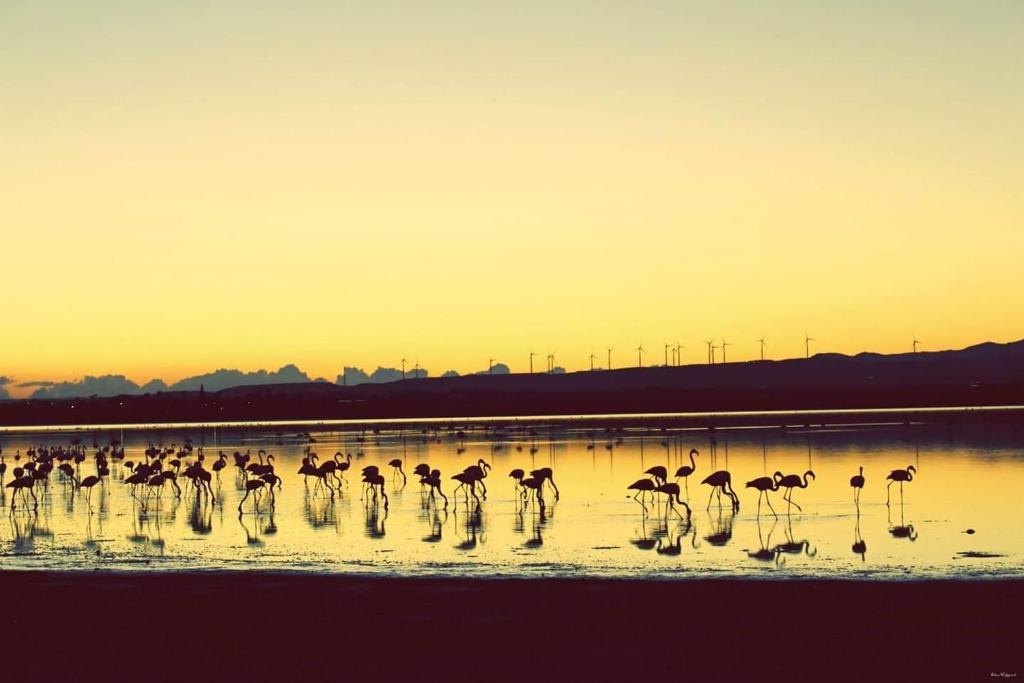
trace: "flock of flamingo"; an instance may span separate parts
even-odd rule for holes
[[[240,520],[248,504],[253,514],[275,510],[275,492],[282,489],[282,478],[275,469],[275,456],[262,449],[253,454],[236,451],[230,456],[222,450],[213,458],[187,440],[182,447],[149,447],[135,460],[128,459],[119,441],[95,449],[91,456],[78,439],[69,446],[39,446],[14,454],[13,478],[8,482],[6,457],[0,448],[0,487],[13,492],[9,510],[38,508],[37,487],[48,487],[51,478],[74,491],[84,491],[91,516],[93,488],[104,486],[111,475],[112,463],[119,463],[115,476],[144,510],[161,504],[162,495],[192,496],[195,501],[217,502],[224,469],[234,470],[235,485],[242,495],[237,507]],[[698,449],[689,451],[689,462],[675,469],[674,481],[669,481],[669,469],[659,464],[645,470],[645,476],[626,487],[648,514],[648,503],[664,506],[664,518],[673,513],[688,524],[692,514],[688,483],[697,470]],[[345,493],[354,456],[337,451],[332,458],[323,460],[308,446],[296,474],[301,475],[309,496],[333,499]],[[792,508],[803,509],[793,498],[794,490],[807,488],[816,475],[810,468],[801,474],[776,473],[749,480],[744,487],[758,491],[757,517],[764,502],[777,520],[778,516],[769,494],[782,490],[788,516]],[[516,490],[516,500],[523,505],[537,504],[543,521],[548,489],[557,501],[560,495],[551,466],[528,470],[513,468],[508,474]],[[487,482],[493,466],[482,459],[447,478],[455,487],[449,494],[479,512],[482,500],[487,500]],[[448,509],[449,501],[441,471],[420,461],[409,474],[419,480],[423,506]],[[366,465],[360,469],[361,497],[369,512],[381,506],[386,513],[389,507],[386,470],[377,465]],[[709,511],[716,498],[721,509],[725,497],[733,513],[739,512],[740,501],[728,469],[713,471],[700,481],[711,489],[707,505]],[[904,484],[913,480],[918,470],[912,465],[888,473],[886,505],[890,505],[892,484],[899,484],[901,502]],[[391,482],[404,486],[408,480],[403,458],[387,461]],[[862,466],[850,480],[859,521],[860,496],[866,482]],[[901,526],[889,530],[896,536],[905,531],[913,541],[913,528]],[[96,474],[81,475],[81,469],[91,459]],[[863,556],[866,547],[859,535],[853,549]],[[664,552],[677,552],[678,541]],[[714,534],[706,540],[717,542]],[[731,534],[722,531],[724,540]]]
[[[668,482],[668,468],[659,465],[647,469],[644,473],[650,476],[637,480],[626,488],[635,491],[634,498],[646,508],[646,495],[650,495],[652,503],[659,494],[666,497],[665,515],[672,511],[683,517],[676,506],[680,505],[686,510],[686,519],[690,519],[692,512],[690,506],[681,497],[680,479],[688,494],[688,479],[696,470],[695,456],[699,455],[698,449],[691,449],[689,455],[690,463],[677,468],[674,482]],[[771,477],[761,476],[745,483],[745,487],[758,490],[758,516],[762,501],[766,502],[773,515],[778,517],[768,493],[785,489],[783,500],[787,502],[787,514],[794,506],[802,511],[801,506],[792,499],[794,488],[808,488],[808,478],[813,480],[817,477],[812,470],[806,470],[803,475],[795,474],[784,475],[781,471],[776,471]],[[730,499],[732,511],[738,512],[740,506],[739,497],[732,486],[732,474],[726,470],[716,470],[700,482],[711,487],[707,508],[709,510],[716,495],[720,508],[723,494]],[[892,470],[887,476],[887,496],[886,505],[890,505],[892,484],[899,482],[901,499],[903,494],[903,483],[912,481],[917,469],[911,464],[905,469]],[[854,492],[854,501],[859,510],[860,494],[866,482],[861,466],[858,474],[851,477],[850,484]]]

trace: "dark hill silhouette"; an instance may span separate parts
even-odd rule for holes
[[[55,424],[98,422],[316,419],[662,412],[885,408],[980,405],[1024,404],[1024,340],[1007,344],[987,343],[955,351],[887,355],[866,353],[850,356],[822,353],[807,359],[547,374],[472,375],[417,379],[386,383],[349,386],[307,382],[235,387],[219,391],[166,393],[152,395],[68,400],[0,401],[0,424]]]

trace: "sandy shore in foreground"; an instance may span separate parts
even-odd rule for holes
[[[671,681],[700,673],[705,681],[821,677],[833,680],[877,675],[882,678],[989,680],[991,674],[1023,672],[1024,581],[965,582],[961,581],[895,582],[719,579],[678,581],[401,579],[257,573],[62,573],[0,571],[0,602],[7,622],[0,653],[9,680],[112,677],[119,680],[166,679],[332,680],[416,676],[424,679],[547,680],[563,675],[572,680],[622,680],[669,674]]]

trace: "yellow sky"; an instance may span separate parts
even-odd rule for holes
[[[727,337],[731,359],[753,358],[765,332],[771,357],[801,355],[805,329],[821,351],[903,351],[915,332],[927,349],[1024,338],[1024,289],[1018,281],[1024,245],[1024,71],[1019,44],[1024,6],[1012,2],[783,3],[768,9],[761,3],[480,3],[183,2],[159,8],[150,3],[50,2],[0,6],[0,216],[3,253],[3,337],[0,373],[21,381],[109,373],[170,380],[220,367],[275,368],[287,362],[332,379],[344,366],[396,365],[403,356],[434,371],[481,369],[494,357],[522,371],[531,349],[578,369],[610,345],[623,365],[640,342],[660,361],[664,342],[683,342],[688,363],[705,359],[704,339]]]

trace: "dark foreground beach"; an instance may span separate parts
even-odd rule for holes
[[[472,580],[393,578],[254,573],[140,573],[2,572],[0,594],[6,621],[0,652],[8,680],[72,678],[84,679],[157,680],[186,677],[191,680],[360,680],[409,676],[427,680],[548,680],[563,676],[573,680],[622,680],[664,675],[673,680],[699,675],[705,680],[856,679],[873,673],[883,680],[986,680],[1024,670],[1023,581],[952,581],[898,582],[716,579],[679,581],[603,580]]]

